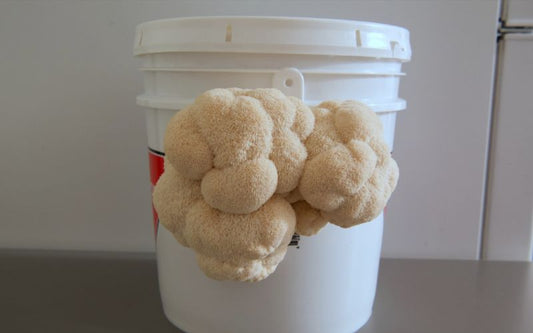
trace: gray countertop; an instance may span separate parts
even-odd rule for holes
[[[3,249],[0,253],[0,315],[2,332],[174,332],[180,332],[167,321],[163,314],[158,293],[156,263],[153,255],[108,253],[11,251]],[[433,260],[407,260],[385,259],[381,263],[377,294],[372,318],[358,333],[472,332],[533,333],[533,263]]]

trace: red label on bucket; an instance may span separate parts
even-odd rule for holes
[[[164,170],[164,153],[154,150],[149,148],[149,162],[150,176],[151,188],[152,192],[159,178],[162,174]],[[157,238],[157,233],[159,221],[157,213],[152,203],[152,205],[154,233]]]

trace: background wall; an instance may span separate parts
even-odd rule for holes
[[[481,244],[482,216],[498,7],[497,1],[401,1],[63,1],[0,1],[0,247],[137,251],[150,251],[154,249],[143,111],[135,103],[135,96],[142,91],[142,77],[137,71],[138,61],[132,57],[134,25],[147,20],[180,16],[213,15],[262,15],[307,16],[375,21],[404,26],[410,30],[413,49],[413,61],[405,65],[406,78],[402,79],[400,95],[408,101],[408,109],[399,115],[394,154],[401,168],[400,184],[388,206],[382,255],[389,257],[442,258],[479,258]]]

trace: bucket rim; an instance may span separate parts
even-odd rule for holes
[[[275,16],[194,16],[191,17],[168,18],[149,21],[139,24],[136,28],[134,55],[138,56],[156,53],[175,52],[217,52],[240,53],[300,54],[334,55],[394,59],[400,61],[410,61],[411,51],[409,40],[409,31],[405,28],[389,24],[341,19]]]

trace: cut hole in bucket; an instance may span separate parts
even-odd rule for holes
[[[399,45],[400,44],[396,41],[390,41],[390,45],[391,51],[393,51],[394,52]]]
[[[291,87],[293,84],[294,83],[292,79],[288,78],[284,81],[284,85],[287,87]]]
[[[357,47],[361,47],[362,45],[361,34],[360,30],[356,30],[355,32],[356,40],[356,45]]]
[[[227,24],[226,27],[225,43],[226,42],[231,42],[232,40],[232,28],[231,24]]]

